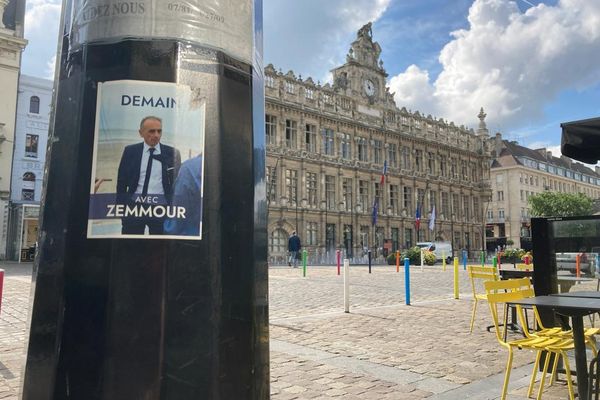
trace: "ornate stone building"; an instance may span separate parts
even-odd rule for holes
[[[501,134],[497,133],[494,138],[489,139],[494,158],[491,167],[491,184],[493,196],[486,211],[487,227],[486,237],[488,251],[507,245],[507,241],[513,241],[513,246],[531,250],[530,208],[528,199],[532,196],[546,191],[568,193],[582,193],[595,200],[600,199],[600,167],[596,166],[594,170],[565,156],[555,157],[546,148],[532,149],[522,146],[514,141],[503,140]]]
[[[360,29],[348,53],[345,64],[333,70],[333,85],[315,83],[311,78],[303,79],[291,72],[283,74],[270,65],[265,68],[268,220],[269,254],[271,262],[283,262],[287,249],[287,239],[292,230],[297,230],[312,262],[332,261],[337,248],[359,261],[369,248],[377,258],[387,252],[414,246],[417,241],[436,240],[452,241],[455,250],[466,248],[471,251],[480,250],[484,242],[484,202],[489,199],[489,154],[485,147],[488,136],[482,109],[480,116],[481,123],[477,132],[445,121],[397,107],[386,83],[387,74],[380,59],[381,47],[372,39],[371,24]],[[420,209],[420,228],[416,229],[415,219],[418,204]],[[373,210],[376,197],[378,204],[376,221],[373,225]],[[387,168],[385,182],[380,184],[385,161]],[[428,227],[435,206],[434,230]]]

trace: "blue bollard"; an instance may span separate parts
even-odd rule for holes
[[[463,259],[463,269],[466,270],[467,262],[467,251],[465,250],[462,251]]]
[[[405,293],[406,305],[410,305],[410,262],[409,258],[405,258],[404,260],[405,278]]]

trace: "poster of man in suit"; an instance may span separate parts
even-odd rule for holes
[[[88,238],[202,239],[202,212],[205,103],[199,93],[188,86],[170,83],[123,80],[100,83],[98,89],[93,161],[90,188],[90,201],[88,227]]]

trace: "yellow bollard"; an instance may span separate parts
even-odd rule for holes
[[[459,262],[458,257],[454,257],[454,297],[455,299],[459,299]]]
[[[442,252],[442,264],[443,270],[445,273],[446,269],[446,257],[445,252]]]

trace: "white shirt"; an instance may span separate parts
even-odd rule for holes
[[[152,168],[148,185],[148,194],[164,194],[164,191],[162,183],[162,163],[154,158],[152,164]],[[149,149],[152,148],[144,142],[143,145],[143,151],[140,166],[140,174],[136,191],[135,194],[142,194],[144,182],[145,181],[147,165],[150,157],[150,153]],[[161,155],[160,144],[157,144],[153,155]]]

